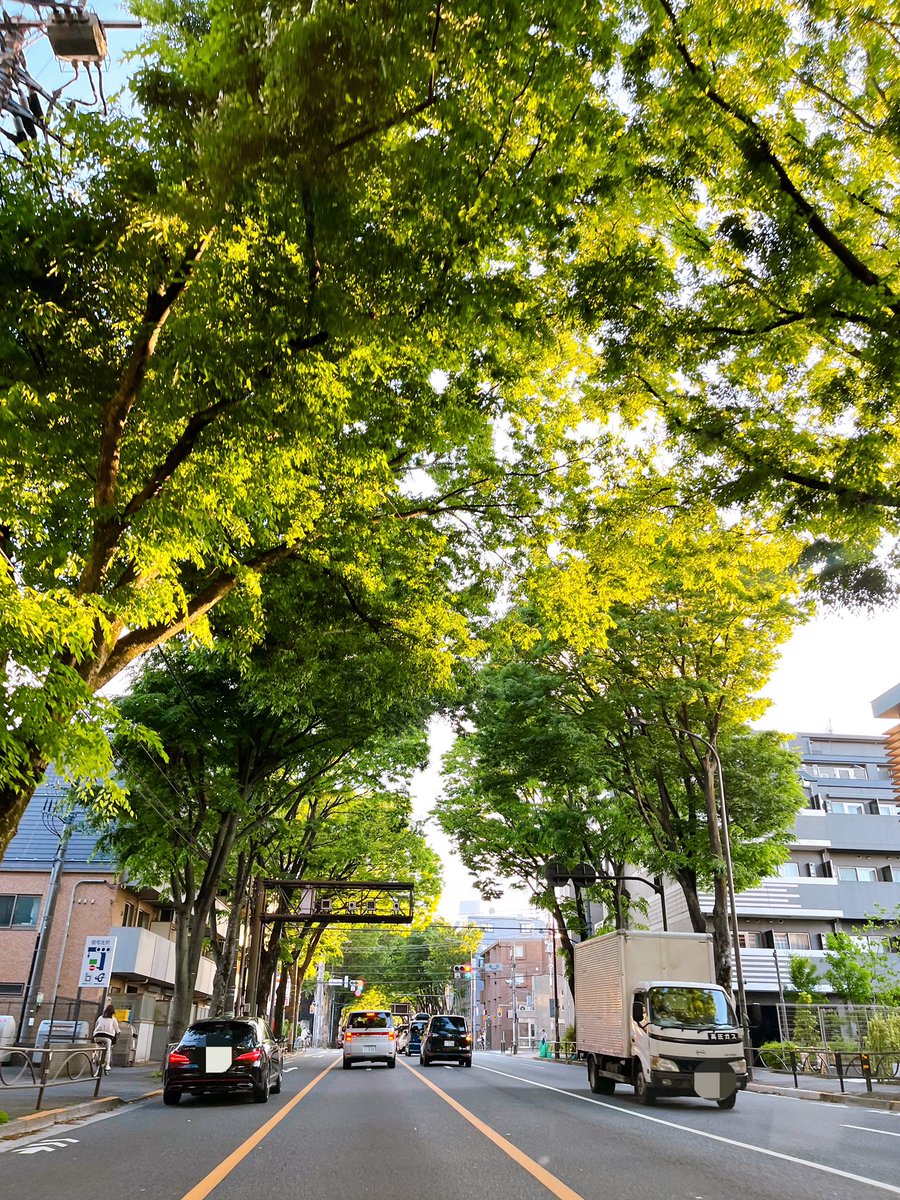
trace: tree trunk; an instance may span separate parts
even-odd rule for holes
[[[693,931],[704,933],[708,932],[707,919],[702,910],[699,900],[696,883],[696,875],[691,871],[679,871],[676,877],[685,899]]]
[[[233,1012],[235,1003],[237,957],[244,902],[244,897],[250,873],[249,855],[241,853],[238,858],[231,905],[224,939],[218,960],[211,1004],[211,1015],[216,1016]]]
[[[167,1039],[169,1043],[178,1041],[190,1022],[196,976],[199,965],[199,954],[195,965],[192,970],[192,946],[193,942],[190,917],[192,897],[188,897],[186,903],[175,904],[176,918],[174,992],[169,1015]]]
[[[17,787],[12,782],[0,790],[0,859],[1,861],[15,834],[29,802],[47,769],[48,763],[46,758],[34,751],[28,758],[25,776]]]
[[[730,993],[732,989],[731,947],[728,925],[728,894],[724,853],[720,829],[720,815],[716,800],[714,762],[711,755],[705,758],[703,782],[706,808],[708,837],[711,857],[716,866],[716,873],[714,881],[714,904],[712,916],[716,981]]]
[[[556,898],[555,893],[551,893],[552,906],[554,919],[560,941],[560,947],[564,959],[565,977],[571,994],[574,1000],[575,993],[574,974],[574,946],[566,926],[561,907]]]
[[[276,925],[272,930],[268,945],[263,946],[260,958],[260,966],[258,986],[256,996],[251,998],[251,1003],[255,1005],[255,1012],[265,1016],[274,974],[277,968],[281,949],[282,932]]]
[[[289,963],[283,963],[276,990],[272,1026],[276,1039],[281,1038],[284,1025],[284,1016],[286,1004],[287,984],[294,960]]]

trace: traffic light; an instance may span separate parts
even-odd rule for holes
[[[359,997],[365,989],[366,981],[360,978],[352,981],[352,992],[355,997]]]
[[[453,965],[453,976],[454,980],[468,980],[472,974],[472,963]]]

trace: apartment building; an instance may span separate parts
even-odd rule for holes
[[[37,789],[0,864],[0,1012],[20,1016],[28,988],[39,930],[49,914],[43,963],[36,985],[36,1005],[26,1017],[22,1040],[30,1038],[45,1018],[67,1019],[73,1015],[76,999],[87,1013],[104,998],[103,988],[78,988],[86,939],[101,936],[117,938],[107,997],[137,1030],[137,1061],[160,1056],[175,975],[175,929],[172,910],[161,901],[159,893],[128,882],[110,856],[98,850],[96,835],[85,829],[77,809],[70,823],[59,816],[66,786],[51,770]],[[198,977],[194,1000],[199,1012],[211,996],[216,965],[204,957]],[[55,859],[59,867],[54,899],[50,891]]]
[[[890,951],[900,930],[900,800],[894,786],[885,740],[879,736],[803,732],[789,744],[800,754],[800,775],[807,802],[797,815],[789,860],[771,877],[736,897],[739,938],[748,1004],[773,1005],[781,986],[787,986],[790,955],[801,952],[824,968],[825,937],[832,932],[844,932],[861,939],[874,938],[879,948]],[[670,884],[666,889],[669,929],[684,930],[691,928],[681,890]],[[650,927],[662,928],[659,900],[650,897]],[[712,912],[713,895],[703,894],[700,901],[705,912]],[[879,928],[871,932],[863,928],[873,921]]]

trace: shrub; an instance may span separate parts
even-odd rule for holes
[[[873,1072],[878,1079],[892,1079],[900,1066],[900,1012],[882,1016],[873,1016],[868,1023],[867,1048],[874,1057],[872,1063]]]
[[[790,1070],[789,1053],[798,1050],[797,1044],[791,1041],[781,1042],[774,1041],[765,1043],[760,1048],[758,1053],[764,1067],[773,1070]]]

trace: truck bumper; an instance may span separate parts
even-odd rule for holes
[[[693,1096],[697,1094],[694,1084],[694,1072],[680,1072],[658,1071],[650,1071],[650,1086],[661,1094],[673,1094]],[[735,1075],[737,1090],[741,1091],[746,1089],[748,1081],[747,1073]]]

